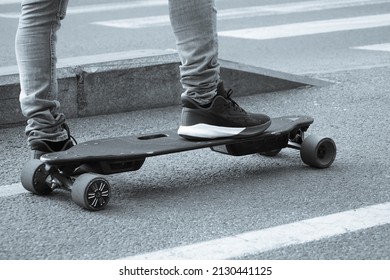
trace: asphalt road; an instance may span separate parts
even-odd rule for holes
[[[337,159],[331,168],[323,170],[311,169],[302,163],[296,151],[287,150],[271,160],[257,155],[235,158],[202,150],[151,158],[138,172],[107,176],[113,187],[113,196],[106,210],[98,212],[86,212],[75,205],[67,192],[57,191],[47,198],[24,193],[1,196],[0,217],[1,240],[0,259],[119,259],[149,252],[223,238],[251,231],[259,231],[301,221],[390,202],[389,140],[385,132],[389,130],[389,98],[390,52],[358,49],[356,47],[389,43],[390,26],[375,27],[261,40],[220,36],[220,57],[227,59],[287,72],[313,76],[333,82],[330,86],[264,94],[241,98],[236,101],[249,111],[260,111],[273,116],[296,114],[308,114],[316,119],[308,133],[333,137],[338,147]],[[70,13],[64,22],[59,41],[59,54],[61,58],[146,48],[172,49],[174,45],[169,25],[133,29],[109,27],[91,22],[166,14],[167,6],[130,8],[104,13]],[[236,257],[245,259],[390,259],[389,222],[370,227],[299,244],[272,248],[267,251]],[[180,108],[170,107],[152,110],[68,120],[74,135],[80,142],[94,138],[177,128]],[[239,29],[322,21],[320,27],[326,26],[325,21],[385,14],[390,10],[390,0],[385,3],[369,4],[309,11],[220,20],[219,27],[221,32]],[[3,187],[18,187],[20,169],[28,155],[21,127],[1,129],[0,143],[1,155],[1,179]],[[0,15],[1,41],[0,58],[4,66],[15,65],[12,49],[13,31],[18,20]],[[286,4],[292,1],[227,1],[217,1],[220,10],[277,3]],[[0,14],[17,12],[18,4],[0,5]],[[71,1],[70,10],[81,5],[95,5],[97,1]]]
[[[389,54],[372,51],[353,49],[357,47],[383,43],[387,43],[385,34],[389,34],[389,26],[352,30],[345,32],[336,32],[317,34],[313,36],[302,36],[264,40],[245,40],[220,36],[220,58],[232,60],[272,69],[300,74],[309,73],[327,72],[336,70],[387,64],[389,60]],[[142,22],[149,21],[148,17],[155,17],[167,14],[168,8],[165,1],[156,1],[159,5],[143,7],[133,8],[127,8],[117,9],[116,3],[136,4],[140,1],[117,1],[102,7],[97,5],[109,2],[102,1],[70,1],[67,17],[62,24],[58,40],[58,57],[62,58],[143,49],[175,49],[175,43],[169,23],[152,25],[146,28],[116,28],[95,24],[99,22],[135,18]],[[390,13],[390,3],[386,0],[362,1],[358,6],[359,1],[335,1],[319,2],[329,4],[324,7],[318,5],[310,6],[304,6],[296,4],[308,2],[279,0],[275,1],[259,1],[247,0],[243,1],[221,0],[216,2],[220,19],[218,23],[218,28],[220,32],[245,28],[273,26],[303,22],[310,22],[324,20],[345,19],[363,16],[379,15]],[[16,61],[14,53],[14,39],[17,22],[15,15],[19,9],[19,4],[12,5],[0,5],[0,20],[0,31],[2,35],[2,42],[0,46],[0,66],[16,65]],[[273,4],[285,5],[273,12],[257,12],[263,16],[248,16],[248,11],[238,14],[237,9],[252,9],[258,6],[267,6]],[[99,12],[90,12],[93,6],[100,8]],[[230,17],[226,15],[227,12],[234,13]],[[286,4],[294,4],[286,8]]]

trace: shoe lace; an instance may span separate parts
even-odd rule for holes
[[[71,135],[69,127],[65,122],[63,125],[62,125],[65,130],[66,130],[69,137],[69,139],[71,139],[76,146],[78,144],[75,138]]]
[[[71,135],[69,135],[69,138],[72,140],[75,145],[77,145],[78,144],[75,138]]]
[[[246,112],[245,111],[245,110],[240,107],[237,102],[234,101],[231,97],[233,93],[233,91],[234,90],[230,89],[226,92],[226,98],[230,103],[233,107],[234,111]]]

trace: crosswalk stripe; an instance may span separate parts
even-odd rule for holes
[[[0,0],[0,5],[13,4],[21,3],[22,0]]]
[[[125,9],[140,8],[145,8],[159,6],[167,6],[168,2],[167,0],[138,0],[140,1],[123,2],[113,3],[95,4],[91,5],[79,6],[69,7],[66,14],[79,14],[99,12],[112,11],[116,11]]]
[[[140,8],[144,8],[160,6],[167,6],[168,3],[167,0],[139,0],[137,1],[127,2],[109,3],[95,4],[91,5],[73,6],[69,6],[66,13],[68,15],[81,14],[102,12],[115,11],[127,9]],[[11,12],[7,13],[0,13],[0,18],[17,18],[21,15],[19,12]]]
[[[330,0],[326,1],[320,0],[307,1],[258,6],[254,6],[239,8],[226,9],[218,11],[218,18],[222,20],[246,18],[264,16],[278,15],[305,12],[325,10],[361,6],[388,3],[388,0]],[[114,11],[135,8],[157,6],[167,6],[168,0],[153,0],[143,1],[139,0],[130,2],[107,3],[78,6],[70,6],[67,11],[67,15]],[[108,21],[94,22],[94,24],[122,28],[138,28],[149,27],[164,26],[169,24],[169,19],[167,15],[160,16],[139,18]],[[19,18],[20,12],[11,12],[9,13],[0,13],[0,18]],[[0,0],[0,4],[16,3],[21,2],[21,0]]]
[[[131,260],[203,260],[215,260],[232,259],[261,253],[289,246],[302,244],[357,231],[372,228],[390,223],[390,202],[379,204],[366,207],[314,218],[274,227],[235,235],[213,240],[143,254],[130,256],[124,259]]]
[[[389,0],[326,0],[328,1],[320,0],[313,0],[315,1],[293,2],[260,6],[254,6],[239,8],[227,9],[218,11],[218,15],[220,19],[239,19],[245,17],[250,17],[269,16],[308,12],[335,9],[353,7],[364,6],[378,4],[389,3]]]
[[[390,52],[390,43],[385,43],[383,44],[378,44],[362,46],[357,47],[353,47],[353,49],[369,50],[378,51],[385,51]]]
[[[253,6],[240,8],[224,9],[218,11],[218,20],[228,20],[254,17],[278,15],[306,12],[352,7],[386,3],[388,3],[388,0],[337,0],[319,1],[314,1],[294,2],[290,3],[276,4],[260,6]],[[166,26],[170,24],[168,15],[161,15],[159,16],[147,17],[123,19],[107,21],[101,21],[93,22],[93,24],[117,28],[124,28],[131,29]]]
[[[263,40],[309,35],[333,32],[381,27],[388,26],[390,25],[390,14],[381,14],[379,15],[335,19],[288,24],[272,26],[252,28],[233,30],[219,32],[219,36],[247,39]]]
[[[131,29],[135,29],[153,27],[157,27],[168,26],[170,23],[169,16],[167,15],[162,15],[160,16],[154,16],[138,18],[133,18],[116,20],[106,21],[102,21],[92,22],[92,24],[109,27],[120,28]]]

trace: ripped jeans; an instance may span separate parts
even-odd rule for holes
[[[29,142],[36,140],[62,141],[68,138],[67,132],[61,126],[65,121],[65,115],[61,113],[59,101],[57,101],[58,87],[56,73],[56,64],[57,60],[56,49],[57,33],[65,16],[68,3],[68,0],[22,0],[22,8],[15,40],[15,50],[19,70],[21,90],[20,95],[20,102],[23,115],[28,119],[25,131]],[[216,88],[219,81],[218,42],[216,26],[216,9],[214,0],[169,0],[169,13],[172,27],[176,40],[177,48],[181,63],[180,70],[181,83],[184,89],[183,95],[187,95],[201,103],[208,103],[216,93]]]

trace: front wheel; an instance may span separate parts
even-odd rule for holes
[[[75,203],[80,206],[88,210],[96,211],[104,209],[107,205],[109,201],[111,192],[111,188],[109,182],[105,179],[97,175],[89,173],[86,173],[81,175],[74,181],[71,192],[72,198]]]
[[[300,153],[302,161],[306,164],[312,167],[323,169],[328,167],[332,164],[335,159],[336,155],[336,145],[334,141],[330,138],[322,138],[315,136],[309,136],[304,139],[302,144]]]

